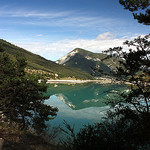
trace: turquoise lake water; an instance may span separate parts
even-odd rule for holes
[[[108,84],[89,83],[87,84],[77,84],[73,85],[61,84],[50,84],[48,90],[47,95],[51,96],[50,97],[49,99],[45,100],[45,104],[53,106],[58,108],[60,110],[59,111],[56,118],[49,121],[48,124],[55,127],[60,125],[62,128],[64,120],[69,124],[73,126],[74,125],[76,131],[80,131],[78,130],[84,125],[92,124],[98,122],[100,122],[104,116],[106,112],[106,111],[110,109],[110,106],[106,105],[107,99],[110,99],[114,97],[114,93],[118,90],[122,91],[126,89],[124,85]]]

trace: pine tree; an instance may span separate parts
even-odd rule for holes
[[[12,60],[8,54],[4,52],[3,48],[1,46],[0,51],[0,109],[10,122],[15,122],[19,124],[22,129],[25,129],[29,127],[29,126],[34,128],[38,131],[41,132],[46,128],[45,121],[49,121],[49,116],[56,116],[57,108],[53,108],[52,106],[48,106],[44,104],[44,100],[49,97],[44,96],[43,93],[47,91],[47,86],[44,82],[40,83],[38,83],[38,78],[34,75],[28,74],[25,72],[25,68],[27,64],[25,59],[18,56],[16,56],[15,60]]]
[[[133,13],[134,19],[137,19],[139,23],[142,23],[146,25],[150,25],[150,7],[149,9],[150,5],[150,1],[148,0],[119,0],[120,4],[123,5],[125,9],[127,9]],[[140,13],[135,13],[135,12],[139,12]]]

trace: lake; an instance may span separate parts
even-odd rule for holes
[[[114,93],[118,90],[122,91],[126,89],[124,85],[112,84],[89,83],[88,83],[84,84],[69,84],[71,85],[65,84],[50,84],[48,90],[47,95],[51,96],[50,97],[49,99],[45,100],[45,104],[53,106],[58,108],[60,110],[59,111],[56,118],[49,121],[48,124],[52,126],[59,126],[63,127],[63,124],[64,120],[69,124],[73,126],[74,125],[76,131],[80,131],[78,130],[84,125],[92,124],[101,121],[106,111],[110,109],[110,106],[106,105],[107,99],[111,99],[114,97]]]

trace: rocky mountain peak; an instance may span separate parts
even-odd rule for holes
[[[69,62],[69,59],[75,55],[75,54],[79,52],[79,49],[77,48],[73,50],[64,56],[60,58],[60,59],[55,62],[58,64],[63,64],[67,62],[68,60]]]

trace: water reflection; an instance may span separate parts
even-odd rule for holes
[[[55,85],[50,85],[49,89],[48,87],[48,92],[50,95],[54,95],[58,97],[58,99],[62,101],[70,107],[71,109],[76,110],[92,107],[102,107],[106,106],[106,103],[107,99],[112,97],[113,96],[112,91],[118,90],[119,89],[121,90],[125,87],[122,85],[108,84],[104,85],[100,84],[86,84],[66,85],[58,84],[60,85],[53,84]]]
[[[105,104],[107,98],[111,98],[114,95],[110,92],[120,89],[121,91],[125,89],[126,88],[122,85],[117,85],[109,84],[105,85],[97,84],[81,84],[73,85],[51,84],[48,89],[47,95],[51,95],[49,99],[45,101],[46,104],[51,105],[58,108],[59,110],[57,117],[49,122],[48,123],[55,126],[59,125],[63,126],[63,120],[67,121],[70,125],[75,125],[76,129],[77,130],[78,130],[85,124],[89,124],[95,122],[99,122],[110,107]]]

